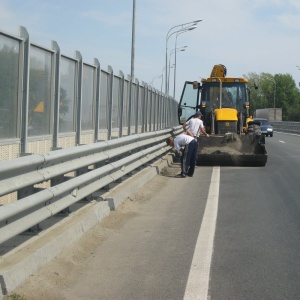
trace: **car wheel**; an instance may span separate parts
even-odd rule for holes
[[[272,134],[271,132],[270,137],[273,137],[273,133]]]

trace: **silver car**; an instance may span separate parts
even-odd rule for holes
[[[273,137],[273,128],[272,126],[267,119],[261,118],[256,118],[252,119],[255,121],[259,121],[260,123],[260,127],[262,134],[265,134],[263,135],[267,136]]]

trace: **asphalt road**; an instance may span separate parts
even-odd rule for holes
[[[155,178],[111,215],[88,236],[71,249],[65,252],[15,291],[29,299],[86,299],[142,300],[159,299],[209,299],[213,300],[234,299],[300,299],[300,203],[299,196],[300,174],[300,137],[275,133],[273,138],[266,138],[267,148],[269,157],[266,167],[198,167],[193,178],[180,178],[175,176],[180,172],[179,165],[175,164],[161,175]]]
[[[266,138],[266,145],[268,153],[268,162],[264,168],[222,168],[221,175],[218,216],[213,257],[211,268],[210,293],[211,299],[300,299],[300,202],[299,195],[300,173],[300,137],[274,133],[274,138]]]

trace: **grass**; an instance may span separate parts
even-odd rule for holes
[[[9,295],[7,295],[2,299],[5,300],[26,300],[26,298],[18,294],[14,293],[13,293]]]

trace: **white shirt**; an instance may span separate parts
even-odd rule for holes
[[[189,130],[192,134],[195,137],[200,135],[199,128],[204,128],[203,121],[201,119],[197,118],[193,118],[189,120],[185,123],[188,125],[189,125]]]
[[[184,134],[182,134],[178,135],[175,139],[174,137],[174,146],[177,151],[178,151],[183,147],[190,143],[190,142],[194,140],[194,138],[188,135]]]

